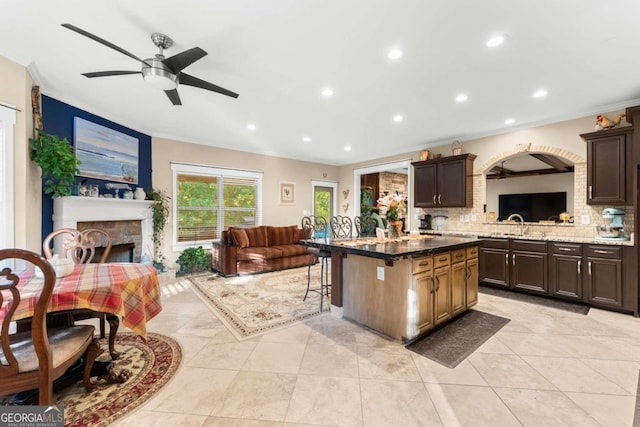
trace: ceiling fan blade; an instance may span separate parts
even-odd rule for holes
[[[228,90],[185,73],[180,73],[178,77],[179,83],[182,84],[208,90],[229,96],[235,98],[239,96],[238,94]]]
[[[182,105],[178,92],[175,88],[171,90],[166,90],[164,91],[167,95],[171,101],[173,105]]]
[[[194,48],[184,51],[168,58],[162,62],[175,74],[177,74],[182,70],[203,57],[207,55],[207,52],[202,49],[198,47],[194,47]]]
[[[104,45],[113,49],[130,57],[131,58],[136,60],[140,62],[144,62],[144,61],[131,53],[110,42],[107,41],[84,30],[77,27],[71,24],[65,23],[67,24],[61,24],[62,26],[78,33],[87,37]]]
[[[99,72],[95,72],[83,73],[81,74],[89,78],[99,77],[112,76],[124,75],[137,74],[141,74],[141,72],[139,71],[103,71]]]

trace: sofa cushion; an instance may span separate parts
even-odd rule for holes
[[[240,248],[244,248],[249,247],[249,239],[245,230],[246,229],[232,227],[230,230],[231,237],[236,246]]]
[[[290,245],[285,245],[273,246],[269,248],[277,249],[281,251],[283,257],[286,257],[299,255],[303,255],[307,253],[307,247],[297,244],[288,244]]]
[[[250,247],[246,248],[237,250],[237,259],[240,261],[265,260],[278,258],[282,257],[282,250],[277,248],[265,247]]]
[[[268,236],[268,246],[273,246],[286,245],[294,243],[298,243],[294,239],[294,234],[298,228],[295,224],[290,226],[267,226]]]
[[[268,246],[267,230],[267,226],[259,226],[255,227],[250,227],[244,229],[248,237],[249,243],[249,247],[264,247]]]

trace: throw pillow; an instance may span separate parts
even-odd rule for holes
[[[240,248],[244,248],[249,247],[249,239],[245,230],[241,228],[232,228],[230,229],[232,237],[235,242],[236,245]]]

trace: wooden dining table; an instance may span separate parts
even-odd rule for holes
[[[147,334],[147,322],[157,315],[162,310],[161,301],[161,293],[156,269],[150,265],[135,263],[90,263],[88,264],[76,264],[71,274],[57,279],[48,309],[50,313],[84,309],[105,313],[115,319],[121,316],[123,325],[146,340]],[[33,269],[29,269],[20,274],[21,301],[13,317],[17,321],[32,317],[35,311],[35,306],[44,280],[37,277]],[[110,330],[110,353],[117,355],[112,345],[118,328],[116,323],[116,330]],[[6,313],[9,301],[5,301],[0,310],[0,320]]]

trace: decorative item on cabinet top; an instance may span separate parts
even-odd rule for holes
[[[429,158],[430,153],[429,150],[422,150],[421,152],[420,150],[419,159],[421,161],[428,160]]]
[[[462,154],[462,143],[459,141],[454,141],[451,146],[452,151],[452,155],[458,155]]]
[[[627,115],[621,114],[617,116],[612,120],[611,120],[606,117],[602,115],[597,115],[596,119],[595,131],[606,129],[611,129],[620,124],[622,119]]]

